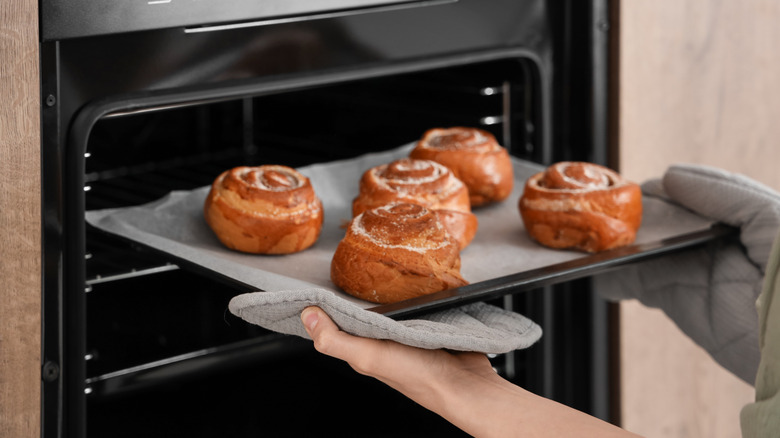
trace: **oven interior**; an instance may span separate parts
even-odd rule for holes
[[[381,384],[355,373],[347,365],[316,353],[308,341],[273,333],[238,319],[227,310],[227,302],[247,287],[168,258],[153,250],[91,228],[86,225],[86,428],[88,436],[258,436],[306,436],[316,432],[326,436],[458,436],[460,431]],[[90,131],[84,160],[85,210],[126,207],[156,200],[173,190],[187,190],[209,185],[220,172],[233,166],[275,163],[296,167],[385,150],[415,141],[428,128],[443,126],[476,126],[491,131],[516,157],[541,162],[545,153],[541,74],[530,58],[510,58],[345,81],[226,99],[160,105],[136,111],[116,111],[98,119]],[[598,335],[590,322],[581,320],[597,304],[588,292],[587,279],[495,299],[495,303],[525,314],[544,328],[543,340],[529,349],[491,358],[499,373],[531,390],[588,411],[592,405],[593,372],[592,345]]]

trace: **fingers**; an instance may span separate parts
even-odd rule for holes
[[[500,379],[483,353],[464,353],[454,354],[441,350],[428,350],[401,344],[393,341],[365,338],[349,334],[340,330],[324,311],[318,307],[312,306],[304,309],[301,314],[301,319],[306,330],[313,340],[315,349],[321,353],[345,361],[358,373],[375,378],[404,394],[427,408],[438,412],[438,403],[442,400],[435,396],[435,389],[460,382],[462,376],[478,376],[489,379]]]
[[[305,328],[313,340],[315,349],[321,353],[345,361],[358,373],[376,378],[412,398],[418,401],[422,396],[419,389],[424,387],[425,379],[420,380],[420,376],[428,375],[429,369],[438,369],[435,357],[447,354],[441,351],[423,350],[389,341],[354,336],[340,330],[324,311],[318,307],[312,306],[304,309],[300,315]]]
[[[764,271],[780,224],[780,194],[771,188],[746,176],[704,165],[678,164],[669,167],[663,178],[664,189],[674,201],[702,216],[740,228],[740,241],[746,247],[749,258]]]

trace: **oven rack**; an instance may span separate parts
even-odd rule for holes
[[[272,362],[280,358],[293,356],[312,351],[310,342],[298,337],[269,332],[268,334],[216,347],[202,349],[89,377],[85,381],[84,392],[91,397],[111,397],[165,384],[170,385],[208,374],[212,374]],[[507,369],[512,368],[511,358],[489,353],[488,357],[497,373],[504,375]],[[92,360],[88,354],[87,361]]]
[[[214,347],[205,348],[92,376],[86,377],[84,392],[92,397],[116,396],[163,384],[168,385],[177,383],[201,376],[273,361],[285,357],[310,350],[310,344],[301,338],[268,332],[262,335],[239,341]],[[86,360],[90,360],[89,354]]]
[[[89,227],[87,231],[88,239],[88,251],[85,255],[86,261],[86,283],[85,288],[86,292],[91,292],[94,285],[152,275],[180,269],[178,265],[148,252],[130,242],[121,242],[115,237]]]
[[[225,168],[244,154],[222,154],[217,157],[201,157],[183,162],[169,162],[128,167],[98,174],[87,174],[85,190],[87,210],[97,210],[144,204],[163,197],[172,190],[188,190],[208,184]],[[91,292],[95,284],[124,280],[179,269],[179,266],[163,256],[146,251],[142,247],[86,225],[86,278],[85,291]]]

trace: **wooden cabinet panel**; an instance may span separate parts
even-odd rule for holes
[[[40,435],[40,373],[41,327],[40,312],[41,304],[40,147],[37,11],[37,2],[33,0],[3,0],[0,4],[0,115],[0,278],[2,282],[0,289],[0,437],[34,437]]]
[[[708,164],[749,175],[775,188],[780,188],[780,174],[771,164],[780,162],[780,124],[776,122],[780,112],[780,55],[775,47],[780,38],[780,2],[772,0],[718,1],[633,0],[620,2],[620,78],[619,124],[620,166],[628,176],[641,180],[660,175],[671,162],[691,162]]]

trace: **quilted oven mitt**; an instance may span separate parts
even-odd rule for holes
[[[538,325],[522,315],[483,303],[475,303],[426,315],[415,319],[397,321],[372,311],[363,309],[327,290],[313,288],[309,289],[267,292],[252,292],[236,296],[229,302],[229,311],[248,322],[277,332],[295,335],[310,339],[300,320],[300,314],[305,307],[315,305],[322,308],[342,330],[358,336],[379,339],[388,339],[416,347],[431,349],[444,348],[454,350],[498,354],[529,347],[541,337],[542,331]]]
[[[711,167],[696,165],[676,165],[669,168],[662,179],[648,181],[642,188],[646,195],[661,197],[687,208],[700,215],[739,228],[739,239],[717,241],[700,248],[628,266],[596,277],[595,286],[602,296],[610,300],[637,299],[645,305],[663,310],[685,334],[706,350],[719,364],[750,384],[754,383],[760,357],[756,301],[760,293],[772,245],[780,226],[780,194],[749,178]]]

